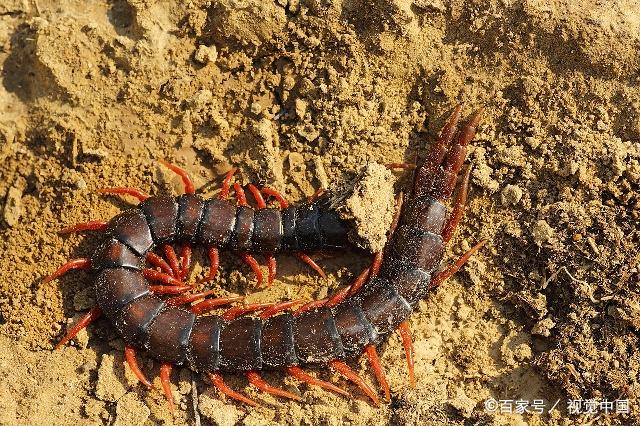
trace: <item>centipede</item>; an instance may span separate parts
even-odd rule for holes
[[[325,195],[320,195],[292,207],[274,188],[232,184],[235,168],[227,172],[218,195],[206,199],[198,195],[187,171],[166,161],[161,162],[182,178],[184,194],[177,196],[150,196],[139,189],[127,187],[105,187],[98,192],[133,196],[141,202],[106,221],[83,222],[63,229],[59,232],[98,231],[105,237],[89,257],[70,260],[42,281],[49,282],[72,270],[85,270],[91,277],[96,303],[55,345],[55,350],[63,346],[97,318],[106,317],[125,343],[124,358],[139,381],[148,388],[154,387],[136,360],[140,351],[160,362],[159,377],[171,411],[175,411],[170,379],[173,366],[184,366],[205,376],[223,395],[253,407],[259,403],[225,384],[223,374],[244,374],[251,385],[274,396],[301,401],[302,396],[267,383],[260,374],[265,370],[279,370],[300,381],[348,397],[348,391],[303,369],[327,365],[358,387],[377,406],[380,402],[379,394],[347,363],[365,355],[386,400],[390,401],[390,389],[377,350],[391,332],[399,331],[406,356],[410,384],[415,386],[412,336],[408,322],[419,301],[462,267],[486,242],[480,241],[450,266],[442,265],[445,249],[462,217],[468,191],[471,167],[458,179],[465,162],[469,143],[474,139],[483,110],[476,111],[461,126],[461,105],[454,109],[421,163],[413,166],[413,178],[404,195],[401,191],[385,247],[354,280],[331,296],[320,300],[293,300],[247,304],[239,297],[214,297],[214,291],[191,292],[196,286],[185,281],[191,266],[192,250],[196,245],[205,248],[210,262],[209,273],[198,283],[212,281],[218,272],[220,250],[233,251],[251,267],[259,284],[271,285],[276,275],[276,254],[295,254],[323,277],[323,270],[308,254],[326,249],[347,250],[352,246],[347,235],[354,225],[342,219]],[[264,256],[269,271],[265,281],[256,255]],[[254,196],[256,208],[249,204],[244,187]],[[267,207],[267,197],[273,197],[275,207]],[[235,202],[229,199],[232,188],[235,194]]]

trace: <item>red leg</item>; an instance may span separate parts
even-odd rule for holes
[[[127,187],[109,187],[105,188],[97,189],[96,192],[101,193],[113,194],[122,195],[128,195],[132,196],[136,198],[141,202],[149,198],[149,195],[139,189]]]
[[[55,350],[59,348],[75,337],[80,331],[98,318],[102,315],[102,311],[98,306],[94,306],[91,310],[80,319],[55,346]]]
[[[429,287],[430,289],[434,288],[438,286],[447,279],[454,274],[467,262],[469,258],[481,248],[488,240],[482,240],[469,250],[452,265],[443,271],[439,273],[434,277],[430,283]]]
[[[160,375],[162,387],[166,398],[168,402],[170,411],[172,414],[175,412],[175,408],[173,395],[171,391],[170,376],[172,368],[172,365],[168,363],[162,363],[160,367]]]
[[[173,272],[173,277],[178,278],[180,274],[180,269],[178,259],[174,249],[170,244],[162,244],[161,247],[167,258]]]
[[[453,210],[442,232],[442,236],[444,243],[447,243],[453,235],[454,231],[462,217],[466,201],[468,190],[471,168],[468,167],[464,176],[462,184],[458,192],[454,205]]]
[[[247,201],[245,193],[242,187],[239,183],[235,182],[233,186],[236,196],[237,202],[239,206],[249,206],[248,202]]]
[[[326,302],[323,306],[326,307],[330,308],[335,306],[342,302],[350,293],[352,288],[351,285],[350,285],[343,288],[339,291]]]
[[[91,221],[89,222],[79,223],[62,229],[62,230],[58,231],[59,234],[66,234],[75,232],[86,231],[90,230],[91,231],[103,231],[107,228],[108,222],[102,221]]]
[[[225,298],[207,299],[191,307],[191,310],[194,314],[199,315],[205,312],[214,308],[232,303],[243,300],[243,297],[229,297]],[[177,304],[176,302],[171,304]]]
[[[298,380],[305,382],[309,384],[321,387],[347,397],[349,396],[348,392],[336,386],[331,383],[321,380],[307,374],[301,369],[298,367],[293,366],[287,368],[288,373],[290,374]]]
[[[324,298],[326,299],[315,300],[303,305],[299,308],[293,313],[294,316],[298,316],[303,313],[323,306],[327,303],[328,299]]]
[[[178,296],[165,300],[166,303],[172,305],[181,305],[191,303],[196,301],[200,299],[203,299],[216,293],[217,290],[209,290],[204,292],[195,293]],[[243,299],[243,297],[239,296],[237,297],[224,298],[230,302],[239,301]],[[206,299],[209,300],[215,300],[213,299]]]
[[[193,183],[188,173],[183,169],[168,162],[164,160],[157,160],[162,164],[181,177],[183,182],[184,190],[185,194],[194,194],[195,190]]]
[[[231,389],[224,383],[222,376],[218,373],[212,372],[207,373],[213,385],[222,393],[230,398],[238,400],[247,404],[253,407],[258,406],[258,403]]]
[[[71,270],[78,270],[76,269],[86,270],[91,268],[90,259],[86,258],[78,258],[69,261],[60,267],[53,273],[43,279],[42,284],[44,284],[50,281],[58,278],[65,274]]]
[[[167,274],[158,271],[153,269],[147,268],[143,270],[143,274],[145,278],[156,281],[175,286],[182,286],[184,283],[178,280]]]
[[[219,198],[221,199],[225,199],[228,197],[230,188],[231,181],[233,177],[233,176],[237,170],[238,169],[234,167],[228,171],[223,181],[222,186],[221,193],[220,191]]]
[[[268,287],[272,284],[275,277],[276,276],[277,266],[276,258],[272,255],[267,255],[266,257],[268,269],[267,286]]]
[[[370,275],[371,267],[367,268],[365,268],[354,281],[350,287],[351,287],[349,294],[350,295],[352,295],[358,292],[361,287],[366,283],[369,276]]]
[[[372,399],[373,403],[377,406],[379,405],[379,400],[376,394],[364,380],[360,377],[345,363],[341,361],[337,360],[329,361],[329,365],[349,380],[355,384],[368,396]]]
[[[306,254],[301,252],[295,253],[298,258],[307,264],[314,270],[324,279],[326,279],[326,275],[322,268]]]
[[[256,201],[257,206],[259,209],[266,208],[266,203],[262,195],[258,189],[252,184],[248,184],[248,188]]]
[[[149,290],[155,294],[164,295],[174,295],[181,294],[190,290],[194,288],[192,286],[188,286],[168,285],[169,286],[161,285],[150,285]]]
[[[180,254],[182,262],[181,264],[180,279],[183,280],[187,277],[191,264],[192,251],[191,246],[186,242],[181,248],[181,254]]]
[[[247,313],[259,311],[270,307],[274,305],[273,303],[255,303],[251,304],[240,305],[232,307],[226,311],[222,314],[222,318],[228,321],[232,320],[238,317]]]
[[[147,261],[154,266],[159,267],[164,273],[169,275],[173,275],[173,272],[170,266],[166,261],[156,254],[152,252],[149,252],[146,257]]]
[[[301,397],[287,391],[275,387],[270,385],[262,379],[262,378],[257,372],[253,371],[248,371],[246,375],[250,383],[257,388],[272,395],[279,396],[299,401],[301,400]]]
[[[217,247],[208,247],[208,255],[210,262],[210,268],[209,272],[206,277],[198,281],[198,283],[208,282],[213,280],[217,274],[218,269],[219,265],[219,252]]]
[[[300,299],[294,300],[283,302],[270,306],[263,311],[260,316],[261,320],[265,320],[279,313],[296,305],[301,303]]]
[[[402,339],[403,344],[405,351],[408,369],[411,386],[415,389],[416,383],[414,369],[413,350],[413,346],[410,328],[407,321],[401,323],[398,329]]]
[[[376,349],[375,345],[368,345],[365,350],[368,360],[373,370],[377,380],[379,384],[383,390],[385,394],[385,398],[388,402],[390,399],[390,389],[380,362]]]
[[[153,386],[151,382],[149,381],[141,370],[137,362],[135,350],[132,346],[127,345],[124,350],[125,358],[129,366],[132,371],[136,376],[140,382],[144,384],[147,388],[151,389]]]
[[[370,270],[370,277],[372,278],[376,276],[379,272],[383,259],[383,253],[384,252],[380,251],[375,253],[373,261]]]
[[[247,253],[239,253],[239,255],[243,260],[246,264],[250,266],[256,276],[257,282],[257,286],[259,287],[263,281],[263,277],[262,272],[258,263],[254,257]]]
[[[274,197],[279,203],[281,208],[283,209],[289,207],[289,203],[287,201],[279,192],[274,189],[266,187],[265,186],[262,190],[263,193],[270,196]]]

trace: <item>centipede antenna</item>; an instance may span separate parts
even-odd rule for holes
[[[169,264],[161,257],[155,253],[149,252],[146,257],[146,260],[151,264],[161,269],[164,273],[172,276],[173,272]]]
[[[314,270],[324,279],[328,278],[327,277],[325,273],[321,267],[312,259],[306,254],[302,252],[295,253],[298,258],[308,265]]]
[[[96,190],[96,192],[101,193],[119,195],[129,195],[134,197],[141,202],[149,198],[149,194],[146,193],[138,189],[129,187],[109,187],[105,188],[101,188]]]
[[[142,270],[145,278],[156,281],[166,284],[176,286],[181,286],[185,283],[167,274],[158,271],[154,269],[146,268]]]
[[[208,274],[202,279],[197,282],[200,283],[208,282],[213,280],[217,274],[218,269],[219,265],[219,252],[217,247],[212,246],[208,248],[208,255],[210,263],[210,269]]]
[[[318,379],[306,373],[300,368],[295,366],[287,367],[287,372],[298,380],[313,385],[323,388],[347,397],[350,396],[348,392],[331,383]]]
[[[180,274],[180,269],[178,260],[177,255],[173,247],[169,244],[162,244],[160,247],[164,253],[173,272],[173,277],[179,278]]]
[[[366,382],[345,363],[342,361],[337,360],[329,361],[329,365],[341,374],[346,378],[358,386],[373,402],[377,407],[379,404],[379,399],[375,392],[371,388]]]
[[[164,295],[178,295],[193,289],[193,286],[183,286],[185,285],[180,286],[176,285],[149,285],[149,290],[155,294]]]
[[[258,403],[231,389],[226,385],[222,377],[219,373],[213,372],[207,372],[208,377],[212,383],[220,392],[229,397],[245,403],[253,407],[260,405]]]
[[[221,190],[219,194],[219,199],[225,199],[228,197],[231,185],[231,181],[233,177],[237,170],[238,169],[234,167],[228,171],[223,181]]]
[[[209,310],[225,305],[239,301],[243,300],[243,297],[226,297],[228,298],[223,298],[207,299],[191,307],[191,312],[197,315],[199,315]],[[177,304],[176,302],[171,304]]]
[[[282,209],[289,207],[289,203],[288,202],[281,193],[276,190],[272,188],[267,187],[263,187],[262,189],[262,193],[273,197],[277,200],[280,205]]]
[[[301,401],[301,397],[292,393],[279,388],[273,386],[264,381],[260,375],[255,371],[248,371],[246,374],[248,380],[252,385],[261,390],[272,395],[279,396],[287,398],[298,401]]]
[[[141,370],[137,361],[135,349],[134,347],[127,345],[125,348],[124,353],[127,363],[134,374],[142,384],[143,384],[149,389],[153,388],[153,384],[149,381]]]
[[[69,261],[58,268],[55,272],[48,276],[43,279],[42,284],[45,284],[49,282],[62,276],[68,272],[72,270],[87,270],[91,268],[91,264],[90,259],[86,258],[78,258]]]
[[[386,402],[390,400],[390,391],[388,383],[383,369],[382,368],[378,354],[375,345],[368,345],[365,350],[368,360],[373,370],[380,387],[384,390]]]
[[[103,231],[107,228],[108,222],[104,221],[91,221],[87,222],[84,222],[69,226],[62,229],[57,233],[61,234],[65,234],[84,231]]]
[[[400,325],[398,329],[401,336],[402,341],[404,348],[406,357],[408,370],[410,381],[412,388],[416,388],[416,382],[414,370],[413,345],[411,333],[409,325],[407,321],[403,321]]]
[[[195,193],[195,188],[192,180],[189,175],[187,171],[179,167],[164,160],[160,159],[159,162],[181,177],[183,184],[184,189],[184,193],[191,194]]]
[[[164,393],[169,405],[169,409],[172,414],[174,414],[175,410],[174,398],[171,389],[170,376],[172,369],[172,365],[168,363],[162,363],[160,367],[160,377],[162,386]]]
[[[80,319],[67,333],[56,345],[54,349],[58,349],[76,336],[83,328],[87,327],[90,323],[94,321],[102,315],[102,311],[98,306],[94,306],[91,310]]]
[[[180,254],[181,260],[181,264],[180,279],[183,280],[187,277],[191,266],[192,250],[190,244],[186,243],[181,246],[181,250]]]
[[[239,255],[242,259],[252,270],[256,276],[258,288],[262,283],[263,279],[263,275],[259,265],[256,259],[251,255],[245,252],[243,253],[239,253]]]

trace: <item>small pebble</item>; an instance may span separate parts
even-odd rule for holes
[[[215,46],[211,46],[199,45],[194,54],[194,60],[200,64],[205,65],[211,62],[215,62],[217,58],[217,50]]]

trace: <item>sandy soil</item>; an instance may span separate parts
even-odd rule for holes
[[[640,326],[639,248],[640,183],[640,7],[636,1],[477,1],[399,0],[155,1],[5,0],[0,4],[0,212],[0,251],[4,266],[0,270],[0,425],[57,424],[195,424],[196,409],[203,424],[562,424],[637,424],[640,363],[638,349]],[[52,352],[52,342],[94,302],[86,274],[79,272],[43,285],[40,280],[68,258],[86,256],[96,245],[95,235],[60,237],[54,231],[79,220],[110,218],[132,201],[95,195],[93,189],[107,185],[137,186],[156,194],[180,190],[179,181],[155,162],[165,157],[188,169],[202,194],[212,194],[230,165],[240,166],[240,180],[271,184],[296,201],[320,188],[334,188],[351,179],[368,163],[410,161],[423,154],[454,105],[463,101],[465,114],[482,105],[487,113],[469,156],[473,169],[468,213],[450,248],[450,260],[484,237],[490,243],[458,274],[422,303],[410,322],[415,336],[417,387],[409,388],[400,340],[394,335],[380,351],[393,391],[392,403],[373,408],[360,392],[329,371],[320,374],[352,390],[352,401],[310,388],[280,374],[266,374],[269,381],[302,394],[305,403],[292,403],[256,393],[242,377],[229,377],[228,382],[264,404],[254,411],[220,397],[202,378],[179,368],[172,379],[180,410],[172,421],[161,392],[142,389],[122,365],[121,342],[106,321],[100,321],[63,350]],[[289,297],[320,298],[347,282],[369,259],[356,252],[338,258],[318,259],[331,275],[324,281],[290,257],[281,256],[279,280],[268,290],[255,292],[253,275],[233,255],[223,255],[221,276],[213,285],[223,293],[249,294],[249,300],[276,300]],[[567,398],[630,399],[631,415],[575,415],[565,409]],[[489,398],[562,401],[550,414],[504,414],[485,411],[483,402]],[[142,366],[156,377],[158,365],[147,358]],[[368,382],[375,383],[361,361],[357,366]],[[402,173],[397,173],[396,191],[402,187]]]

